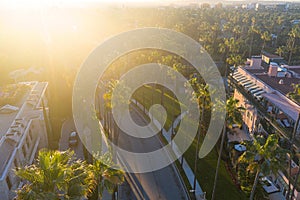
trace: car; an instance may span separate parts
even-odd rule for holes
[[[72,146],[76,146],[78,142],[78,136],[77,132],[74,131],[70,133],[69,138],[69,145]]]

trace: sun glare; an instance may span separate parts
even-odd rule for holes
[[[69,6],[87,3],[93,2],[106,3],[127,3],[125,2],[134,3],[154,2],[156,2],[159,0],[25,0],[27,1],[21,0],[4,0],[0,2],[0,4],[2,8],[21,9],[39,9],[47,7],[58,6]]]

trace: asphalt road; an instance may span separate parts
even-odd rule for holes
[[[156,200],[184,200],[189,199],[183,185],[179,175],[173,163],[165,168],[156,171],[145,173],[128,173],[126,177],[130,177],[132,182],[128,181],[128,183],[133,190],[134,185],[138,190],[139,196],[134,193],[130,190],[128,190],[128,186],[121,187],[120,195],[122,200],[128,199],[129,200],[135,199]],[[118,140],[118,145],[123,148],[129,151],[134,152],[147,152],[155,150],[160,148],[163,146],[158,136],[157,135],[146,139],[132,137],[122,132],[120,132]],[[72,147],[70,146],[68,141],[69,135],[72,131],[76,131],[73,119],[69,119],[65,121],[62,127],[61,134],[61,138],[59,144],[59,149],[62,150],[72,149],[75,153],[77,158],[84,159],[83,146],[80,140],[77,145]],[[143,117],[137,110],[133,109],[131,115],[134,121],[138,124],[142,126],[147,124],[146,120]],[[123,160],[124,164],[130,167],[134,165],[136,166],[140,164],[132,160]]]
[[[69,149],[73,150],[74,151],[77,158],[83,160],[84,160],[83,146],[80,140],[78,136],[78,144],[73,146],[70,146],[69,143],[69,136],[71,132],[76,131],[75,125],[74,124],[73,119],[67,119],[63,124],[61,130],[61,137],[59,143],[59,150],[62,151]]]
[[[135,185],[139,188],[142,199],[149,200],[182,200],[189,199],[183,185],[179,175],[173,163],[165,168],[155,171],[146,173],[134,173],[128,174],[135,183]],[[120,132],[118,139],[118,145],[122,148],[132,152],[147,152],[155,150],[160,148],[163,146],[158,136],[156,135],[147,139],[137,138],[132,137],[127,134]],[[146,121],[143,117],[136,109],[132,109],[131,116],[132,118],[138,125],[143,126],[147,125]],[[129,160],[128,159],[121,159],[127,167],[132,167],[138,165],[142,163],[136,163],[135,160]],[[152,162],[149,160],[149,164]],[[130,187],[133,187],[132,183]]]

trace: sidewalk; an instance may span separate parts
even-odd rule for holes
[[[191,168],[186,161],[184,157],[183,159],[182,168],[185,173],[186,177],[187,177],[191,186],[192,188],[193,186],[194,178],[194,174]],[[205,194],[199,184],[198,180],[196,180],[196,182],[195,195],[197,200],[205,200]],[[169,143],[171,142],[172,128],[172,126],[167,132],[163,127],[162,129],[162,133],[164,137],[168,142]],[[173,141],[172,145],[172,149],[175,155],[178,157],[182,154],[176,144]],[[159,129],[162,127],[160,123],[150,115],[152,114],[148,113],[147,109],[145,109],[145,113],[152,119],[153,119],[153,122],[157,127]],[[186,113],[182,113],[181,115],[177,117],[173,123],[173,128],[176,128],[179,123],[181,119]],[[135,99],[132,99],[133,103],[138,106],[141,110],[144,110],[144,106],[138,102],[137,103]]]

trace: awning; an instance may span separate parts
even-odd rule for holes
[[[235,80],[240,81],[247,80],[247,78],[245,77],[240,77],[242,78],[238,78]]]
[[[237,80],[237,79],[241,79],[245,77],[242,76],[233,76],[233,78]]]
[[[241,82],[240,82],[242,86],[250,85],[252,82],[248,80],[249,81]]]
[[[252,91],[257,89],[261,89],[257,86],[256,85],[252,86],[248,88],[246,89],[251,92]]]
[[[237,73],[232,76],[234,77],[244,77],[242,74],[238,73]]]
[[[245,82],[247,83],[243,83],[242,86],[245,87],[250,86],[254,83],[250,82]]]
[[[256,86],[253,82],[252,83],[244,87],[246,88],[246,89]]]
[[[254,94],[258,92],[263,91],[263,89],[259,88],[257,89],[249,91],[251,92],[249,93]]]
[[[259,95],[255,97],[259,100],[263,99],[262,98],[262,97],[263,96]]]
[[[296,121],[298,117],[298,113],[300,112],[300,106],[295,103],[292,102],[287,100],[287,99],[281,97],[275,93],[266,93],[261,95],[264,97],[271,103],[278,108],[285,114],[295,121]]]
[[[251,81],[247,79],[244,80],[240,81],[238,81],[242,84],[247,83],[251,83]]]
[[[257,97],[258,96],[261,94],[265,93],[265,91],[259,91],[255,93],[252,94]]]

